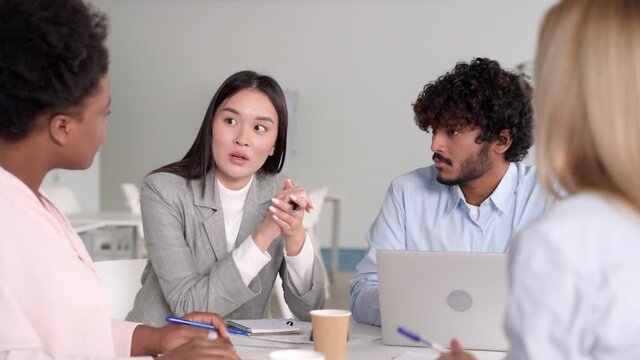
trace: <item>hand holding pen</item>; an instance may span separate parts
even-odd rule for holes
[[[310,213],[314,207],[312,200],[308,198],[305,190],[301,187],[295,185],[291,179],[286,179],[282,191],[276,195],[273,202],[279,206],[281,201],[285,206],[279,207],[284,211],[290,213],[294,218],[298,217],[299,211],[302,208],[306,213]]]
[[[288,179],[284,182],[283,190],[272,199],[272,203],[269,209],[275,222],[280,229],[285,241],[285,249],[288,256],[295,256],[300,252],[306,238],[306,233],[303,226],[304,212],[309,212],[313,209],[313,205],[303,188],[294,186],[292,180]]]
[[[313,209],[313,203],[308,198],[304,189],[300,187],[296,187],[290,179],[285,180],[282,190],[273,197],[267,213],[262,223],[251,236],[256,246],[264,253],[271,244],[278,236],[282,235],[285,241],[285,249],[288,256],[296,256],[301,251],[306,237],[306,233],[303,226],[304,213],[300,209],[309,212]]]
[[[221,330],[224,328],[228,333],[247,336],[249,334],[245,331],[230,327],[223,326],[222,328],[218,326],[218,327],[208,323],[193,321],[182,318],[174,317],[166,317],[166,321],[175,324],[190,326],[203,329],[212,330],[213,334],[217,334]],[[214,338],[218,336],[209,335],[209,338]]]
[[[182,359],[239,359],[229,339],[223,319],[215,313],[196,312],[185,315],[185,319],[192,321],[199,321],[217,325],[221,335],[215,339],[208,337],[211,331],[203,329],[172,324],[158,328],[139,324],[133,331],[131,344],[131,355],[136,356],[165,354],[162,358],[167,360]]]
[[[171,325],[168,325],[160,329],[163,330],[160,336],[162,343],[166,346],[160,352],[164,352],[193,339],[207,339],[211,331],[211,329]],[[186,322],[196,322],[208,325],[216,330],[216,335],[225,340],[229,339],[228,331],[224,321],[219,315],[205,312],[193,312],[183,316],[182,320]],[[172,324],[176,322],[170,322]]]

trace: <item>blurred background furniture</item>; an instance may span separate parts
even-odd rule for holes
[[[308,193],[308,197],[314,205],[314,209],[309,213],[305,213],[303,220],[303,226],[312,242],[314,248],[314,252],[321,261],[321,265],[325,275],[325,280],[326,288],[328,291],[328,280],[327,271],[322,257],[321,248],[321,241],[319,224],[324,204],[328,191],[328,187],[323,187]],[[329,293],[327,292],[327,297],[329,297]]]
[[[133,308],[135,297],[141,286],[141,276],[148,260],[144,259],[129,259],[127,260],[115,260],[95,262],[96,267],[98,274],[103,281],[112,318],[117,319],[124,320],[129,311]]]
[[[123,183],[121,187],[129,211],[113,211],[95,212],[81,211],[71,189],[57,185],[49,186],[44,189],[52,200],[68,217],[72,225],[83,241],[94,261],[146,258],[146,249],[139,202],[140,195],[138,187],[132,183]]]
[[[60,210],[64,214],[68,216],[69,215],[77,213],[81,211],[81,208],[74,193],[69,187],[61,185],[57,184],[43,187],[43,191],[49,198]]]
[[[140,232],[142,221],[140,215],[127,212],[79,212],[68,215],[70,223],[82,239],[93,260],[96,261],[122,259],[133,259],[140,258],[145,256],[146,250],[143,252],[144,245],[140,246],[141,240]]]
[[[140,191],[138,186],[134,184],[129,182],[121,183],[121,189],[125,197],[126,201],[125,203],[128,209],[134,214],[141,214],[140,201]]]
[[[325,198],[325,202],[330,202],[333,206],[332,224],[331,228],[332,233],[330,251],[331,251],[330,264],[328,274],[331,281],[335,281],[335,277],[339,270],[339,257],[340,243],[341,221],[342,205],[343,197],[340,195],[334,195],[328,194]]]
[[[125,198],[125,203],[127,207],[134,216],[141,216],[140,193],[140,188],[135,183],[126,182],[121,184],[121,189]],[[138,234],[137,250],[138,257],[146,257],[147,252],[146,247],[144,240],[144,234],[142,221],[140,221],[137,226]]]

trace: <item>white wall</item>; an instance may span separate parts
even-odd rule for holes
[[[248,0],[94,0],[111,18],[109,45],[111,53],[112,109],[107,140],[102,150],[101,169],[101,191],[103,208],[124,208],[118,184],[123,181],[139,182],[152,169],[181,157],[193,141],[211,96],[222,81],[234,71],[252,69],[273,75],[283,87],[298,93],[294,162],[289,171],[296,183],[311,189],[328,184],[332,193],[344,195],[342,242],[345,247],[366,247],[364,235],[376,215],[389,182],[398,175],[431,163],[430,137],[414,126],[411,105],[424,84],[452,68],[456,62],[478,56],[492,57],[508,67],[533,58],[539,21],[553,0],[514,1],[510,0],[348,0],[344,1]]]

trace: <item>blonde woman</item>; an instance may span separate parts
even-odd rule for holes
[[[541,31],[536,62],[536,103],[538,142],[538,167],[541,179],[549,191],[557,196],[557,183],[568,193],[551,211],[516,236],[510,252],[510,296],[507,309],[506,330],[511,346],[509,359],[640,359],[640,195],[638,176],[640,169],[640,2],[636,0],[567,0],[553,7],[547,15]],[[452,352],[439,359],[472,359],[455,341],[451,343]]]

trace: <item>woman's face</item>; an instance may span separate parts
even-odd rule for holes
[[[260,169],[270,155],[274,153],[278,130],[278,116],[275,108],[268,97],[258,89],[248,88],[240,91],[226,99],[219,107],[214,115],[212,130],[212,147],[215,166],[216,176],[223,185],[230,189],[239,189],[246,185],[254,173]]]

